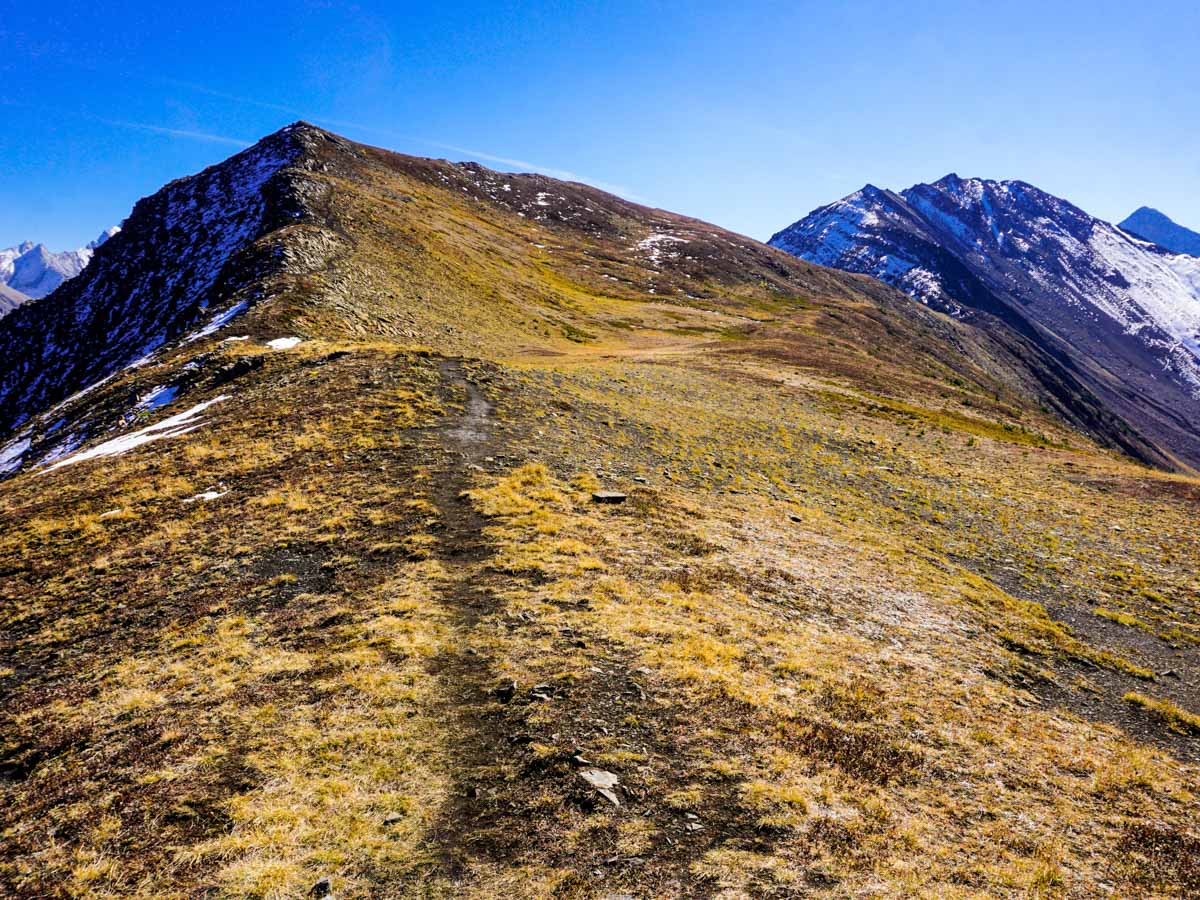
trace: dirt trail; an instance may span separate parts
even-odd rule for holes
[[[437,509],[442,528],[438,536],[437,556],[450,567],[481,560],[492,553],[482,532],[487,521],[462,494],[471,487],[471,467],[480,465],[495,449],[499,442],[494,432],[493,408],[480,387],[469,378],[459,360],[446,360],[439,365],[444,386],[457,393],[465,394],[463,413],[445,422],[429,434],[426,448],[428,455],[439,460],[429,498]],[[459,597],[459,592],[452,592],[451,597]],[[452,575],[463,575],[452,569]]]
[[[454,395],[452,402],[462,404],[462,412],[447,419],[427,435],[425,451],[435,463],[428,498],[438,511],[439,527],[434,554],[447,571],[438,591],[439,600],[451,614],[456,632],[444,651],[432,660],[429,674],[438,680],[442,706],[436,712],[448,738],[447,759],[452,768],[452,789],[431,831],[428,849],[443,874],[457,879],[465,876],[471,860],[486,852],[479,838],[489,804],[477,785],[488,781],[508,743],[504,719],[496,715],[493,691],[499,680],[488,653],[475,645],[486,645],[486,635],[479,634],[485,622],[502,607],[492,588],[497,576],[487,568],[494,551],[484,531],[488,521],[463,494],[472,486],[471,472],[502,446],[496,431],[493,406],[459,360],[445,360],[440,365],[443,389]]]
[[[428,457],[437,461],[429,499],[437,508],[440,526],[435,554],[446,570],[438,598],[454,620],[454,634],[430,666],[441,700],[433,713],[447,737],[446,760],[452,785],[430,829],[426,847],[433,870],[462,887],[474,874],[496,865],[515,869],[526,863],[536,869],[575,868],[600,885],[662,884],[684,895],[705,896],[713,889],[691,867],[707,850],[729,846],[757,852],[770,852],[778,836],[758,823],[758,813],[740,806],[741,779],[712,787],[706,800],[719,814],[700,824],[662,802],[663,785],[681,784],[679,775],[718,739],[730,753],[739,739],[732,724],[724,742],[708,733],[702,741],[655,696],[663,687],[619,646],[579,629],[561,629],[551,635],[531,619],[506,615],[503,598],[511,588],[529,588],[529,582],[492,567],[494,549],[485,532],[488,521],[462,494],[472,486],[472,468],[502,454],[505,445],[486,394],[458,361],[441,363],[442,385],[463,408],[427,434]],[[645,754],[641,766],[622,769],[622,816],[642,823],[656,834],[652,866],[636,854],[617,854],[618,818],[597,815],[589,845],[568,849],[559,842],[561,823],[546,809],[545,797],[556,795],[564,807],[587,812],[602,804],[594,793],[581,788],[568,748],[588,749],[609,746],[615,733]],[[571,684],[539,685],[540,694],[501,679],[497,649],[520,635],[584,651],[590,663]],[[542,758],[526,750],[533,742],[559,750]],[[720,718],[735,723],[744,711],[732,704]]]

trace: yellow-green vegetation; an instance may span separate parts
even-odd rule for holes
[[[1200,735],[1200,716],[1186,710],[1167,699],[1153,699],[1137,692],[1129,692],[1124,697],[1125,701],[1140,707],[1150,712],[1167,724],[1171,729],[1187,734]]]
[[[1200,480],[1148,470],[1096,447],[1027,401],[1004,370],[958,325],[921,310],[911,314],[873,283],[784,260],[701,223],[637,208],[583,188],[359,151],[304,173],[328,191],[321,221],[343,248],[320,274],[281,280],[243,323],[250,342],[187,344],[98,388],[87,402],[118,404],[193,362],[205,372],[254,359],[220,387],[197,380],[180,405],[227,394],[193,433],[0,484],[0,691],[0,895],[88,897],[300,897],[327,876],[337,897],[1174,897],[1200,892],[1196,697],[1190,679],[1200,648]],[[689,235],[689,249],[664,262],[635,249],[650,231]],[[305,335],[295,349],[268,353],[263,337]],[[624,491],[621,504],[592,502],[599,488]],[[554,217],[560,194],[581,220]]]

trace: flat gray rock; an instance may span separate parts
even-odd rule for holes
[[[614,790],[619,785],[619,778],[613,773],[603,770],[591,768],[578,772],[579,777],[587,783],[606,799],[615,806],[620,807],[620,802]]]

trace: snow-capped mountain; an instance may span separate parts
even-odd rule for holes
[[[1200,257],[1200,234],[1176,223],[1158,210],[1143,206],[1120,223],[1121,229],[1176,253]]]
[[[1200,260],[1174,253],[1086,213],[1069,203],[1023,182],[965,179],[952,174],[932,184],[919,184],[897,194],[871,186],[818,210],[772,237],[770,244],[813,262],[877,277],[940,311],[996,329],[1015,331],[1033,342],[1047,358],[1066,365],[1066,374],[1113,413],[1167,455],[1200,465]],[[1096,433],[1096,423],[1088,423],[1090,398],[1065,396],[1038,370],[1039,381],[1067,417]],[[1101,437],[1120,445],[1119,434]]]
[[[78,275],[90,261],[96,249],[121,230],[118,226],[107,229],[95,240],[76,250],[57,252],[50,251],[45,245],[26,241],[16,246],[0,250],[0,283],[9,290],[3,293],[16,303],[31,299],[40,299],[53,291],[64,281]],[[0,305],[0,314],[6,311]]]

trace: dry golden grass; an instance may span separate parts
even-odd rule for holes
[[[1189,683],[1163,674],[1196,664],[1200,633],[1196,479],[1149,471],[1096,448],[1023,400],[984,354],[970,361],[948,349],[971,336],[925,312],[902,314],[866,284],[816,270],[786,282],[751,252],[716,250],[687,269],[656,268],[629,250],[651,225],[627,209],[589,231],[517,217],[401,163],[364,174],[340,164],[307,175],[331,187],[328,217],[346,251],[315,277],[280,276],[271,299],[246,317],[247,345],[193,344],[96,392],[97,403],[140,393],[188,360],[256,358],[202,430],[128,454],[0,486],[0,611],[4,615],[0,892],[17,896],[296,897],[327,874],[338,897],[778,897],[1181,896],[1200,889],[1194,824],[1200,790]],[[620,808],[597,796],[577,775],[585,763],[618,775]],[[496,407],[479,434],[459,436],[474,395]],[[281,333],[309,336],[291,352],[266,352],[261,341]],[[602,507],[589,499],[601,486],[628,492],[625,504]],[[452,364],[429,348],[479,357]],[[217,486],[228,494],[186,503]]]

